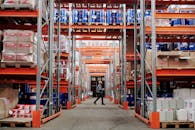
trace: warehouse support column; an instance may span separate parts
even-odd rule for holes
[[[59,113],[60,109],[60,80],[61,82],[60,73],[60,69],[63,69],[59,67],[61,67],[60,60],[60,51],[61,53],[60,40],[61,29],[60,26],[61,28],[60,19],[61,15],[62,14],[58,13],[58,17],[57,22],[58,26],[57,33],[58,38],[57,39],[57,110]],[[60,0],[58,0],[58,12],[60,12]]]
[[[114,94],[114,104],[118,104],[119,100],[118,102],[116,91],[117,91],[116,84],[116,41],[114,41],[114,51],[113,64],[113,86],[114,90],[113,88],[114,92],[113,90]]]
[[[40,91],[41,75],[41,59],[39,58],[41,55],[41,51],[42,35],[42,16],[43,18],[42,9],[42,1],[40,0],[38,2],[38,8],[39,14],[37,22],[37,34],[38,32],[37,37],[38,35],[37,44],[37,64],[38,70],[36,78],[36,111],[33,111],[32,114],[32,127],[35,128],[40,128],[41,126],[41,119],[40,102]]]
[[[145,1],[141,0],[140,3],[141,18],[140,25],[140,46],[141,62],[141,116],[144,117],[145,117],[145,16],[144,18],[145,12]]]
[[[150,127],[153,128],[160,128],[160,125],[159,112],[157,112],[157,100],[156,102],[157,98],[157,91],[156,80],[157,82],[156,75],[156,30],[155,17],[155,13],[156,7],[155,9],[156,3],[155,3],[156,1],[155,0],[151,0],[151,5],[152,21],[152,34],[151,38],[152,42],[152,84],[153,100],[153,111],[150,116]]]
[[[67,105],[67,109],[71,109],[72,103],[71,94],[72,96],[71,90],[72,92],[72,82],[71,84],[72,80],[72,77],[71,79],[72,75],[72,73],[70,77],[69,75],[68,91],[68,98]],[[69,27],[68,34],[69,40],[70,48],[72,48],[72,44],[71,46],[72,40],[72,27],[71,29],[72,21],[72,16],[71,14],[69,17]],[[71,55],[72,50],[71,50],[69,55],[68,58],[68,68],[71,73],[72,71],[72,63],[71,65],[72,61],[72,53]],[[72,5],[70,2],[69,6],[69,10],[70,14],[72,13]]]
[[[124,66],[123,71],[123,90],[124,94],[123,92],[124,96],[123,94],[124,98],[123,106],[126,111],[128,108],[128,102],[126,98],[127,94],[126,81],[126,36],[127,38],[126,33],[126,4],[123,4],[123,19],[124,23],[123,21],[124,26],[123,31],[123,51],[122,49],[123,53],[123,68]]]
[[[78,95],[77,104],[80,104],[81,103],[81,99],[82,87],[82,59],[81,54],[80,52],[79,59],[79,77],[78,81],[79,79],[78,83],[79,81],[78,91]]]
[[[50,117],[53,113],[53,58],[54,60],[53,56],[54,36],[54,0],[50,0],[49,3],[49,33],[48,31],[49,37],[49,51],[48,49],[49,53],[49,73],[48,71],[49,79],[49,91],[48,89],[49,93],[49,115]]]
[[[137,99],[137,0],[134,0],[134,12],[135,10],[134,19],[134,71],[135,69],[134,76],[134,102],[135,112],[137,112],[137,105],[136,107]]]

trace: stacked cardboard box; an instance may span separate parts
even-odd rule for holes
[[[181,51],[158,51],[157,54],[156,68],[159,69],[181,69],[194,68],[195,64],[195,59],[194,61],[195,56],[195,52]],[[146,59],[146,60],[149,65],[150,66],[146,66],[147,68],[147,72],[149,72],[149,71],[152,66],[152,54],[151,50],[147,50]]]

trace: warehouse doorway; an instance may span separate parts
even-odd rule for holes
[[[91,79],[91,90],[90,88],[92,95],[92,97],[96,97],[96,86],[97,86],[99,81],[102,81],[102,87],[105,88],[105,77],[103,76],[92,76]],[[104,95],[105,97],[105,92],[103,93]]]

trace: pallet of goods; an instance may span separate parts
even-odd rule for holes
[[[14,67],[18,68],[23,67],[32,67],[30,68],[36,67],[37,62],[36,53],[36,46],[34,38],[35,36],[34,32],[29,30],[4,30],[3,41],[3,48],[2,55],[1,66],[2,68],[9,67]]]

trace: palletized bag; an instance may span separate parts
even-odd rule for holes
[[[2,61],[5,62],[9,62],[7,61],[11,62],[16,61],[16,53],[9,53],[3,52],[2,55]]]
[[[35,45],[33,43],[29,42],[18,42],[17,47],[17,53],[36,53]]]
[[[20,30],[4,30],[3,36],[4,36],[3,42],[4,41],[17,41],[18,37],[18,31]]]
[[[4,42],[3,45],[4,52],[9,53],[16,53],[17,49],[17,42]]]
[[[29,30],[22,30],[18,31],[18,41],[20,41],[33,42],[34,40],[34,32]]]

